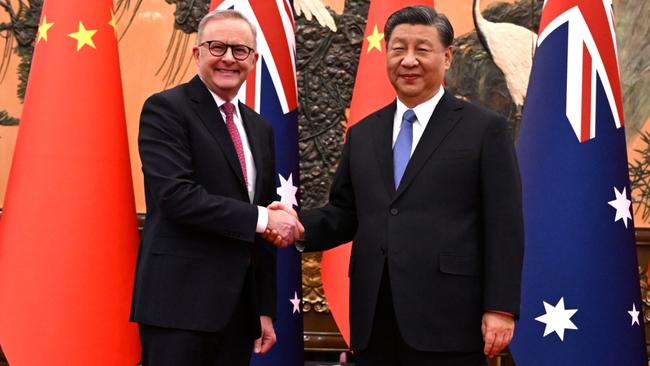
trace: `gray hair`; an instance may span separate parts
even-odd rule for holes
[[[430,6],[419,5],[402,8],[390,15],[386,22],[384,29],[384,35],[386,44],[388,44],[392,33],[395,27],[401,24],[420,25],[426,25],[435,27],[438,31],[441,42],[445,48],[451,46],[454,38],[454,33],[453,28],[447,17],[443,14],[438,12]]]
[[[256,46],[257,32],[256,28],[251,21],[247,18],[240,12],[236,10],[232,9],[225,9],[221,10],[217,9],[208,13],[203,17],[199,23],[198,27],[197,44],[202,40],[203,32],[208,22],[215,21],[225,19],[239,19],[245,21],[249,26],[253,35],[254,47]]]

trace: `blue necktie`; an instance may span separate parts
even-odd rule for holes
[[[395,188],[398,187],[410,158],[413,140],[413,124],[417,119],[417,118],[413,110],[409,109],[404,113],[402,120],[402,124],[395,143],[393,150],[394,176]]]

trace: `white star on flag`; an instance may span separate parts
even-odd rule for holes
[[[628,311],[628,313],[631,317],[632,323],[631,321],[631,325],[634,325],[635,323],[638,325],[640,325],[639,319],[639,315],[640,313],[636,308],[635,304],[633,302],[633,306],[631,311]]]
[[[561,341],[563,341],[564,333],[565,329],[578,329],[570,319],[579,309],[565,309],[563,296],[559,301],[555,307],[543,301],[546,313],[534,319],[546,325],[543,336],[545,337],[549,334],[553,332],[557,334]]]
[[[293,181],[292,174],[289,175],[288,179],[285,180],[281,174],[278,174],[280,181],[280,186],[276,190],[277,194],[281,197],[281,202],[289,207],[298,206],[296,195],[298,188],[294,186]]]
[[[622,191],[623,192],[619,192],[615,186],[614,188],[616,199],[608,202],[608,204],[616,209],[615,222],[623,219],[626,229],[628,226],[628,219],[632,220],[630,209],[631,201],[627,197],[626,190],[625,186]]]
[[[292,314],[297,312],[300,313],[300,307],[301,299],[297,297],[297,292],[294,292],[294,297],[291,299],[288,300],[293,304]]]

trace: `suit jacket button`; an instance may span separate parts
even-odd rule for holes
[[[391,208],[390,211],[391,215],[395,216],[398,215],[399,211],[397,208]]]

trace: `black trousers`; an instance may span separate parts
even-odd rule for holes
[[[369,344],[366,349],[355,351],[355,365],[360,366],[483,366],[487,364],[486,358],[482,352],[427,352],[414,349],[404,342],[396,320],[387,265],[385,263],[373,323],[373,328]]]
[[[259,335],[259,318],[252,306],[249,282],[248,277],[239,302],[227,326],[221,332],[207,332],[167,328],[141,324],[139,326],[142,349],[142,366],[249,366],[254,341]]]

